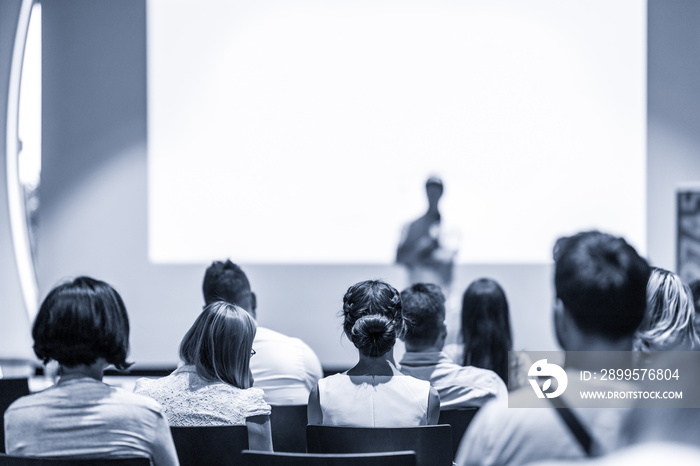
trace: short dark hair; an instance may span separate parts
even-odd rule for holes
[[[605,337],[614,340],[634,334],[644,317],[646,305],[646,289],[650,274],[650,268],[647,262],[622,238],[597,231],[586,231],[570,237],[559,238],[554,248],[556,294],[574,321],[584,332]]]
[[[400,294],[394,287],[380,280],[367,280],[353,285],[348,289],[343,298],[343,329],[348,337],[364,356],[377,357],[387,353],[394,345],[397,337],[403,336],[404,326]]]
[[[445,317],[445,297],[439,286],[431,283],[416,283],[401,292],[401,302],[406,324],[406,331],[403,338],[406,342],[421,345],[433,345],[439,336]]]
[[[132,365],[126,361],[129,349],[129,321],[125,306],[119,293],[107,283],[88,277],[82,276],[53,288],[41,305],[33,326],[32,332],[35,353],[44,363],[53,360],[66,367],[94,364],[101,357],[122,371]]]
[[[228,259],[225,261],[215,261],[206,270],[203,282],[202,288],[205,304],[208,305],[217,301],[224,301],[244,307],[246,306],[251,297],[251,289],[249,281],[246,275],[240,267]],[[253,309],[245,309],[249,312]]]
[[[252,345],[256,332],[257,327],[255,321],[247,311],[236,305],[223,301],[217,301],[206,306],[183,338],[180,347],[180,357],[186,364],[194,365],[198,374],[206,380],[219,381],[244,389],[250,388],[253,382],[249,368]]]
[[[426,181],[426,189],[432,186],[437,187],[439,187],[443,191],[444,187],[442,179],[436,176],[430,176]]]

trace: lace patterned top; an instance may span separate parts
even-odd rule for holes
[[[158,379],[141,378],[136,381],[134,392],[149,396],[161,404],[170,426],[203,426],[244,425],[248,417],[271,414],[270,406],[264,401],[264,392],[256,388],[241,389],[223,382],[212,382],[202,378],[197,374],[194,366],[187,365],[179,368],[168,376]]]

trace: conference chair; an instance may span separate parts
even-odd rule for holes
[[[453,459],[455,456],[462,438],[478,409],[476,406],[472,408],[446,410],[441,410],[440,412],[438,424],[442,425],[447,424],[452,427],[452,445]]]
[[[231,425],[227,426],[185,427],[170,427],[177,452],[180,466],[196,466],[200,465],[217,466],[228,466],[240,464],[242,450],[248,449],[248,431],[246,425]]]
[[[150,459],[144,457],[122,458],[75,459],[65,458],[50,458],[24,457],[0,454],[0,466],[150,466]]]
[[[275,451],[305,453],[306,451],[306,443],[307,409],[307,405],[291,405],[281,406],[271,406],[271,413],[270,418],[273,446]]]
[[[324,454],[277,452],[264,452],[244,450],[242,454],[242,466],[416,466],[416,456],[414,451],[405,451],[373,453],[339,454]]]
[[[348,427],[309,425],[307,429],[307,449],[309,453],[368,453],[412,450],[416,452],[416,466],[452,466],[452,446],[451,427],[447,425],[433,425],[429,426],[388,428],[378,427]]]
[[[4,415],[4,413],[10,405],[17,399],[30,393],[29,386],[27,378],[4,378],[0,380],[0,415]],[[4,427],[0,431],[0,452],[5,453],[5,442]]]

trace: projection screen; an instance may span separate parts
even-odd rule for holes
[[[597,228],[623,235],[643,254],[645,249],[646,2],[639,0],[482,0],[255,0],[148,0],[149,256],[154,263],[205,263],[224,256],[243,263],[391,264],[403,225],[426,212],[425,179],[436,174],[444,180],[445,191],[439,207],[448,242],[459,250],[458,263],[540,263],[550,261],[554,238],[582,229]]]

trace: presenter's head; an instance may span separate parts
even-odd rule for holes
[[[111,364],[122,370],[132,365],[126,361],[129,350],[129,320],[123,300],[117,291],[105,282],[88,277],[82,276],[57,286],[49,293],[41,305],[33,326],[32,332],[35,354],[45,363],[55,359],[62,367],[73,368],[84,366],[91,366],[102,360],[104,365]]]
[[[250,367],[250,358],[253,354],[252,347],[257,328],[255,321],[251,315],[239,306],[223,301],[216,301],[207,305],[197,318],[184,337],[180,345],[180,357],[186,364],[195,366],[198,375],[206,380],[223,382],[244,389],[251,387],[253,383]]]
[[[429,206],[429,210],[437,210],[438,203],[444,191],[443,181],[438,177],[433,176],[428,178],[426,182],[426,193],[428,198]]]
[[[225,301],[241,307],[250,313],[254,317],[256,317],[256,296],[251,290],[250,284],[246,275],[240,267],[228,259],[225,261],[214,261],[206,270],[203,282],[202,288],[205,304],[208,305],[216,301]]]
[[[571,351],[593,349],[597,343],[602,348],[624,350],[631,350],[633,336],[644,317],[646,305],[646,289],[650,274],[650,268],[646,261],[622,238],[595,231],[589,231],[558,239],[554,248],[556,304],[554,317],[557,336],[563,349]]]
[[[385,355],[392,349],[398,337],[402,336],[405,329],[400,294],[394,287],[380,280],[367,280],[353,285],[348,289],[343,298],[343,328],[345,333],[362,355],[373,358]]]

